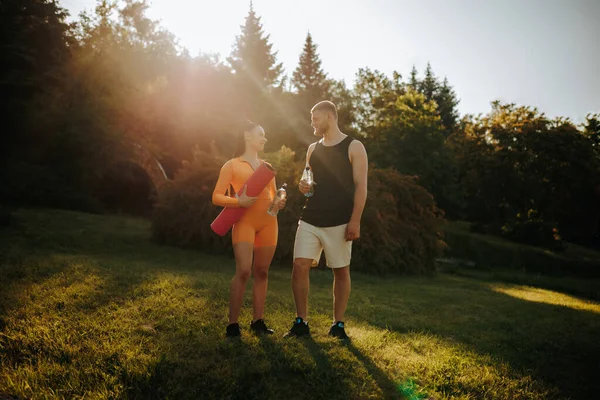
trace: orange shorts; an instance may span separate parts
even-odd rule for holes
[[[232,240],[234,245],[238,243],[252,243],[256,247],[263,247],[276,246],[278,238],[278,225],[277,218],[269,215],[266,211],[272,202],[269,200],[258,199],[246,212],[240,220],[233,226],[232,233]]]

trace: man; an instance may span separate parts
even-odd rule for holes
[[[349,269],[351,257],[352,242],[360,237],[360,223],[367,196],[367,183],[368,161],[366,151],[362,143],[341,132],[338,126],[338,115],[336,105],[329,101],[324,101],[315,105],[311,111],[311,124],[314,130],[314,135],[323,139],[310,145],[307,154],[307,165],[312,169],[314,181],[314,194],[307,201],[300,219],[295,241],[292,286],[297,312],[297,317],[291,329],[285,336],[297,337],[310,334],[307,318],[308,310],[309,273],[311,265],[317,264],[324,250],[328,268],[332,269],[334,275],[333,292],[334,299],[333,324],[328,335],[343,339],[348,339],[344,324],[344,317],[350,292],[351,284]],[[311,190],[311,186],[304,180],[299,183],[299,191],[305,194]]]

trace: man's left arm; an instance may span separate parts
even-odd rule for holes
[[[361,142],[354,140],[351,144],[349,150],[349,156],[353,172],[353,178],[355,186],[354,203],[352,215],[346,231],[346,240],[351,241],[358,239],[360,236],[360,223],[366,202],[367,196],[368,159],[365,147]]]

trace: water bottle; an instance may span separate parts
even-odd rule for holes
[[[307,197],[311,197],[314,193],[314,184],[313,175],[312,171],[309,166],[306,166],[302,176],[302,180],[306,181],[310,186],[310,189],[307,193],[303,194]]]
[[[287,185],[288,184],[284,183],[277,192],[272,204],[271,205],[267,211],[269,215],[273,216],[277,216],[279,209],[275,207],[280,201],[286,198],[287,194]]]

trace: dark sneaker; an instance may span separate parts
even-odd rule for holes
[[[253,332],[258,335],[270,335],[274,333],[273,329],[268,328],[265,323],[264,320],[260,319],[251,324],[250,327]]]
[[[227,326],[226,333],[226,337],[230,338],[235,337],[239,337],[241,336],[241,332],[240,327],[238,323],[234,323]]]
[[[297,317],[290,331],[283,336],[287,338],[292,337],[298,337],[310,335],[310,330],[308,324],[308,322],[303,321],[303,319],[299,317]]]
[[[348,340],[349,338],[346,333],[345,331],[344,322],[340,321],[338,321],[332,325],[329,331],[328,335],[343,340]]]

